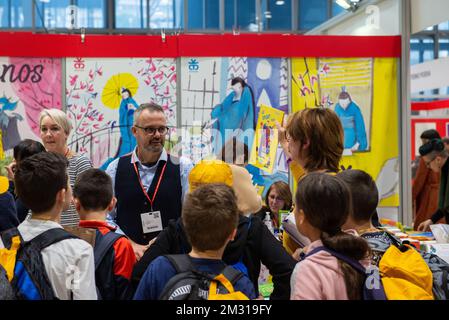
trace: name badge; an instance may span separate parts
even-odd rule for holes
[[[144,233],[148,233],[162,231],[163,227],[162,226],[161,214],[160,211],[151,211],[153,212],[142,213],[141,216],[142,224],[142,228]]]

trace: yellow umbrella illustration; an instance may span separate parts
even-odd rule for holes
[[[130,91],[132,96],[134,96],[138,89],[139,85],[138,81],[132,74],[128,73],[120,73],[111,77],[107,82],[102,92],[101,100],[104,105],[112,109],[116,109],[119,108],[122,98],[121,91],[125,88]]]

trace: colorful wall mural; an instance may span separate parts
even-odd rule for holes
[[[43,58],[16,58],[0,57],[0,120],[1,142],[0,155],[6,152],[11,153],[14,146],[20,141],[27,138],[39,140],[39,114],[43,109],[50,108],[62,109],[62,78],[61,59]]]
[[[224,145],[234,138],[241,142],[246,144],[251,152],[254,140],[257,118],[261,104],[288,114],[288,64],[287,59],[234,57],[230,58],[201,58],[192,57],[181,59],[181,126],[183,134],[182,141],[183,154],[189,157],[195,162],[202,158],[215,156],[220,153]],[[257,168],[250,163],[248,169],[253,175],[253,182],[266,190],[275,181],[279,180],[288,181],[287,171],[284,163],[286,159],[281,148],[276,148],[276,160],[269,172]]]
[[[218,155],[223,146],[233,138],[245,143],[251,152],[256,138],[262,136],[255,131],[261,106],[275,112],[280,111],[285,118],[289,112],[288,101],[290,91],[292,112],[311,107],[327,107],[337,111],[345,130],[345,150],[342,165],[365,170],[375,178],[380,190],[382,206],[397,206],[399,202],[398,192],[399,170],[397,91],[397,60],[392,58],[291,58],[291,71],[286,58],[204,57],[167,58],[66,58],[64,75],[61,59],[41,58],[2,58],[0,60],[0,128],[1,139],[0,158],[4,151],[11,154],[11,148],[24,138],[39,140],[38,115],[43,108],[65,108],[74,128],[68,142],[74,151],[88,155],[96,167],[104,168],[115,158],[132,151],[136,142],[131,132],[134,110],[142,103],[153,101],[163,106],[171,129],[168,138],[170,146],[176,145],[182,155],[189,157],[195,162]],[[253,176],[253,180],[263,195],[273,181],[281,180],[289,182],[285,156],[280,146],[264,148],[271,153],[269,171],[255,165],[253,158],[247,167]],[[256,152],[261,153],[259,140]],[[177,88],[177,76],[181,79]],[[180,71],[175,65],[180,63]]]
[[[334,109],[341,119],[345,135],[345,151],[341,166],[364,170],[374,177],[379,190],[381,206],[399,206],[399,157],[397,60],[392,58],[351,58],[339,59],[317,58],[294,58],[292,62],[292,107],[294,112],[309,107],[325,107]]]
[[[133,150],[136,142],[131,132],[134,111],[140,104],[153,101],[161,105],[165,111],[172,136],[176,135],[176,59],[150,58],[145,59],[129,58],[94,59],[90,58],[66,58],[66,90],[67,112],[74,125],[74,129],[69,140],[69,145],[78,152],[85,153],[89,156],[95,166],[105,169],[112,160]]]

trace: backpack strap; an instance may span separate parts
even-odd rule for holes
[[[400,247],[402,245],[401,241],[388,232],[386,230],[385,233],[387,236],[396,247]]]
[[[20,240],[21,244],[23,242],[23,238],[22,238],[18,229],[15,227],[13,228],[9,229],[2,232],[0,234],[1,239],[4,247],[8,249],[10,248],[12,243],[12,239],[16,236],[20,236]]]
[[[231,266],[227,265],[223,270],[221,273],[230,281],[232,285],[234,285],[245,275],[240,271]]]
[[[40,251],[53,244],[67,239],[78,239],[80,238],[68,232],[62,228],[53,228],[44,232],[24,244],[29,244],[31,243],[37,247],[38,251]]]
[[[182,273],[189,271],[197,271],[191,260],[190,256],[186,254],[182,254],[178,255],[164,255],[170,262],[176,270],[177,274]],[[243,273],[231,266],[227,265],[220,273],[224,275],[233,285],[240,279],[243,277]]]
[[[237,282],[237,281],[243,277],[243,273],[235,269],[231,266],[226,266],[220,273],[215,276],[203,272],[197,271],[191,260],[190,256],[186,254],[180,254],[178,255],[164,255],[164,257],[168,259],[175,269],[177,274],[168,281],[161,294],[159,298],[160,300],[164,300],[168,299],[168,294],[175,283],[184,278],[186,274],[193,273],[210,279],[211,283],[209,290],[209,294],[215,293],[217,288],[217,284],[219,283],[225,287],[230,293],[234,291],[233,287]]]
[[[177,274],[182,273],[189,271],[195,270],[195,268],[188,254],[179,254],[177,255],[166,255],[164,256],[168,259],[175,269]]]
[[[219,283],[227,290],[230,295],[235,293],[234,287],[237,281],[244,275],[239,271],[230,266],[226,266],[222,271],[222,272],[214,277],[214,281],[210,282],[209,293],[209,299],[216,300],[217,296],[217,292],[218,284]],[[246,299],[248,297],[244,296]]]
[[[321,246],[314,249],[305,256],[305,258],[314,254],[320,251],[324,251],[327,252],[336,258],[348,264],[353,268],[364,275],[366,275],[366,269],[359,262],[352,258],[348,257],[347,256],[337,252],[324,246]]]
[[[177,274],[182,273],[189,271],[197,271],[193,264],[191,260],[190,256],[182,254],[178,255],[164,255],[170,262],[174,267],[177,273]],[[237,281],[243,277],[243,273],[231,266],[227,265],[220,273],[222,274],[234,285]]]
[[[192,274],[200,274],[206,277],[209,277],[211,281],[213,279],[205,273],[197,272],[188,254],[178,254],[176,255],[164,255],[169,261],[176,270],[176,274],[171,278],[169,280],[166,284],[159,297],[159,300],[169,300],[169,294],[172,288],[179,280],[184,279],[187,275]]]
[[[95,244],[94,251],[95,271],[97,269],[106,255],[109,250],[117,240],[125,236],[112,231],[111,231],[101,236],[101,232],[97,230],[97,235]]]

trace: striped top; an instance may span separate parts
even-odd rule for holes
[[[82,155],[76,155],[68,159],[69,162],[68,171],[70,185],[73,189],[76,178],[79,174],[93,167],[91,162],[86,156]],[[72,202],[68,210],[62,212],[60,222],[61,226],[78,226],[79,222],[79,216]]]

